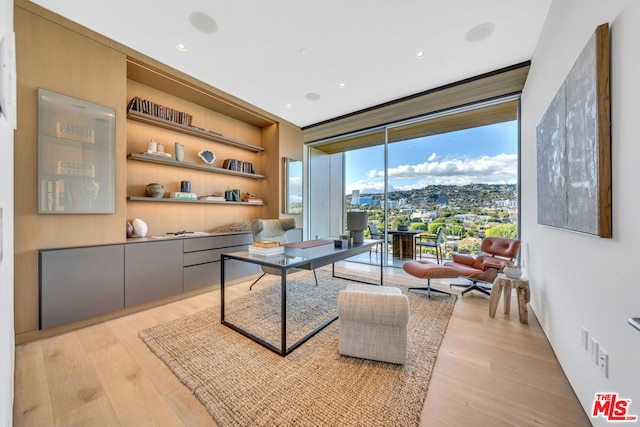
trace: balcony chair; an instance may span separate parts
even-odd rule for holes
[[[516,258],[520,245],[520,240],[514,239],[495,237],[485,237],[481,244],[481,250],[483,253],[475,257],[467,255],[454,253],[452,261],[444,263],[444,266],[452,268],[456,270],[460,276],[470,281],[471,285],[465,284],[450,284],[450,286],[460,286],[467,288],[462,291],[462,295],[472,290],[476,290],[490,296],[490,286],[481,284],[481,283],[492,284],[498,274],[506,266],[508,262]]]
[[[372,240],[379,240],[379,241],[375,246],[376,254],[380,248],[381,253],[382,252],[383,252],[382,248],[385,247],[386,249],[386,244],[385,235],[384,233],[379,231],[375,225],[369,223],[368,227],[370,234]],[[369,251],[371,254],[371,249]]]
[[[259,219],[251,221],[252,232],[254,241],[266,241],[277,242],[283,245],[288,243],[286,235],[287,231],[295,228],[295,219],[291,218],[285,219]],[[281,275],[281,269],[273,268],[266,266],[261,266],[263,272],[250,286],[250,290],[263,277],[267,274]],[[318,284],[316,272],[313,269],[314,278],[317,286]],[[299,271],[297,268],[290,271]]]
[[[420,258],[422,258],[422,248],[435,248],[436,259],[438,264],[443,261],[443,253],[442,246],[444,242],[444,233],[445,227],[440,227],[435,235],[433,234],[423,234],[416,236],[415,247],[416,245],[416,251],[413,251],[419,253]]]

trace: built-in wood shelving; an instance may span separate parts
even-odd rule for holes
[[[127,155],[127,159],[177,167],[197,170],[215,173],[225,174],[255,179],[262,179],[266,177],[260,174],[241,172],[217,167],[186,162],[182,161],[178,161],[172,158],[156,156],[142,153],[131,153]]]

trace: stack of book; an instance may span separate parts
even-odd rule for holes
[[[284,246],[281,246],[278,242],[264,241],[258,241],[247,247],[249,254],[254,255],[266,257],[278,256],[284,254]]]
[[[205,196],[200,196],[199,199],[200,200],[214,201],[218,201],[223,202],[227,200],[222,196],[211,195],[207,195]]]
[[[197,200],[198,198],[197,194],[195,193],[181,192],[171,192],[169,196],[169,198],[173,199],[192,200]]]

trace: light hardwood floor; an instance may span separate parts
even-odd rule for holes
[[[139,330],[208,308],[219,301],[219,290],[204,294],[50,338],[18,346],[16,352],[14,426],[216,426],[203,406],[148,349],[138,337]],[[529,310],[529,325],[520,324],[514,296],[510,315],[503,314],[502,301],[494,320],[488,317],[488,297],[472,292],[458,300],[440,349],[421,416],[421,426],[590,426],[590,421],[578,401],[533,313]],[[396,267],[384,273],[408,283],[415,280]],[[229,288],[228,297],[234,298],[246,294],[248,286],[242,284]],[[371,274],[375,280],[377,271],[367,266],[348,264],[349,268],[359,269],[359,274]],[[435,281],[434,286],[449,290],[448,286]]]

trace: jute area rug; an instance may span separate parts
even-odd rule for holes
[[[140,331],[139,335],[148,346],[200,400],[219,426],[417,426],[437,353],[455,303],[455,296],[433,295],[429,300],[424,292],[407,292],[406,286],[386,282],[385,285],[397,286],[408,296],[410,304],[409,341],[409,362],[403,366],[338,355],[339,319],[284,358],[277,355],[220,323],[220,307],[216,306],[195,314]],[[288,283],[288,327],[292,332],[286,336],[288,346],[336,312],[338,291],[346,286],[347,281],[331,278],[329,274],[318,271],[319,286],[315,286],[312,274],[298,275]],[[278,282],[227,303],[226,313],[233,313],[234,323],[242,323],[263,338],[268,335],[277,346],[280,325]]]

